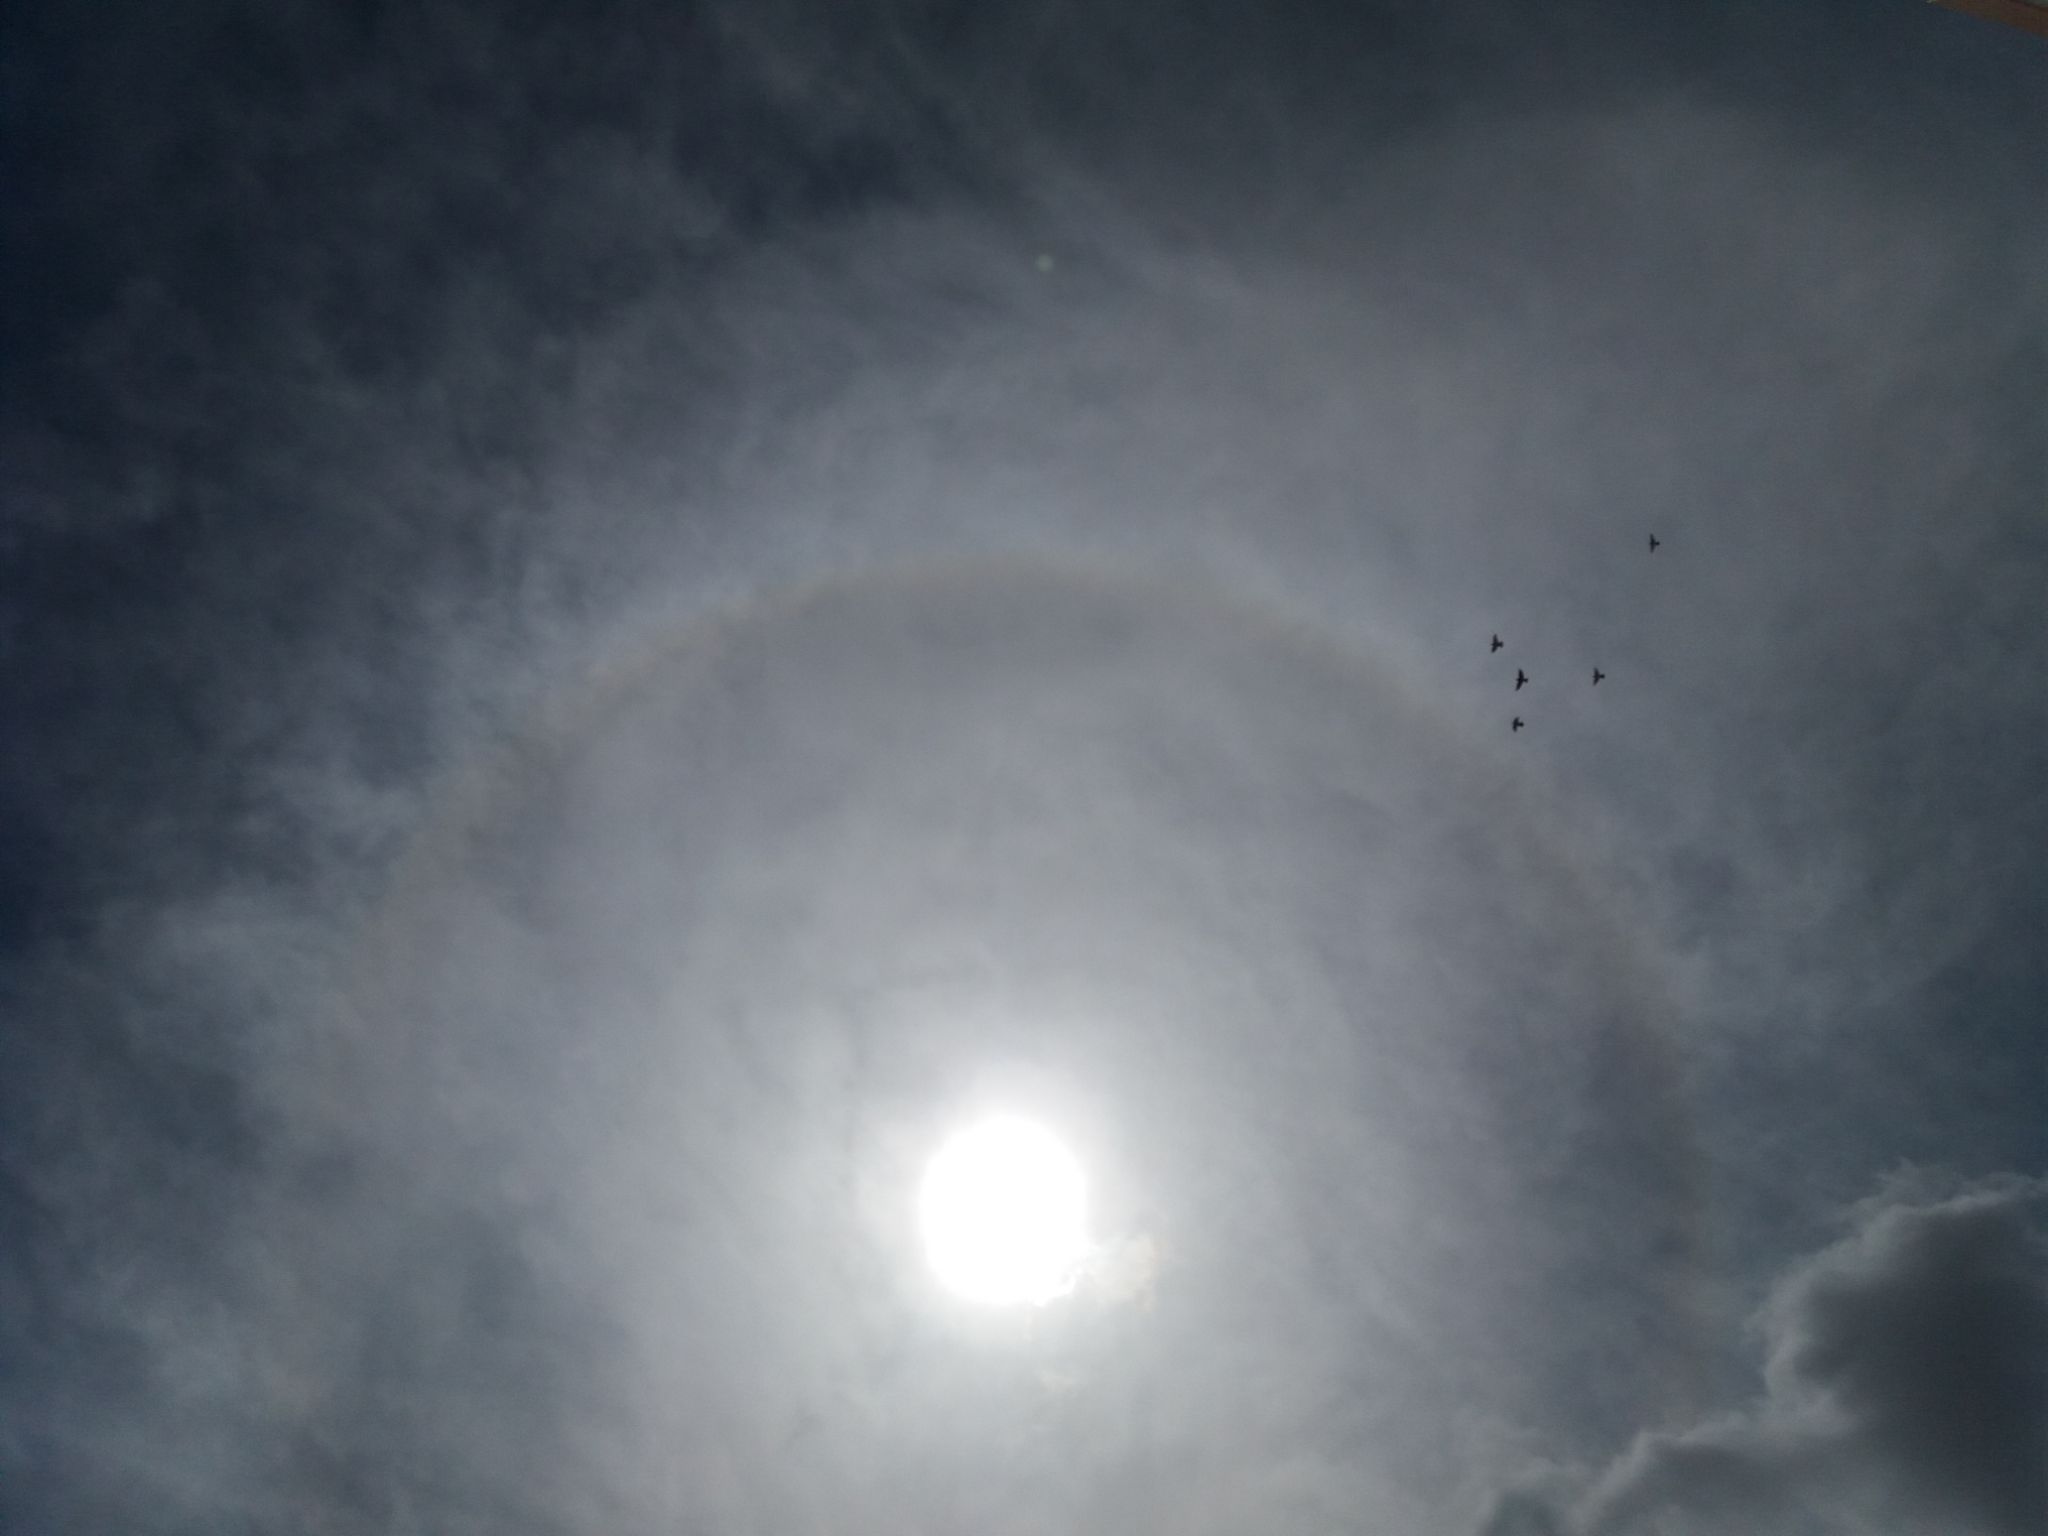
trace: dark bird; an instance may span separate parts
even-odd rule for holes
[[[1518,691],[1529,682],[1525,672],[1518,668],[1515,681],[1515,690]]]
[[[1649,549],[1653,554],[1660,546],[1661,541],[1653,534],[1649,536]]]
[[[1503,642],[1497,633],[1492,636],[1490,648],[1490,652],[1496,652],[1503,647]]]
[[[1595,687],[1603,680],[1606,674],[1595,666],[1592,673],[1592,682]]]
[[[1518,732],[1524,728],[1524,722],[1521,717],[1517,716],[1512,718],[1511,727],[1511,732]]]

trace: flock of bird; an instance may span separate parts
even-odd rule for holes
[[[1531,681],[1525,671],[1518,666],[1515,676],[1514,691],[1518,692]],[[1596,688],[1608,675],[1596,665],[1591,671],[1591,682]],[[1491,638],[1489,653],[1497,653],[1505,647],[1499,633],[1494,633]],[[1526,722],[1518,714],[1511,719],[1511,734],[1524,729]],[[1663,542],[1652,533],[1648,539],[1649,553],[1654,554]]]

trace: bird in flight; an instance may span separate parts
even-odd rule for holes
[[[1593,670],[1592,675],[1592,682],[1595,687],[1603,680],[1606,675],[1603,671],[1596,666]]]
[[[1661,542],[1653,533],[1649,537],[1649,549],[1653,554],[1660,546]]]
[[[1524,671],[1518,668],[1515,681],[1515,690],[1518,691],[1527,684],[1529,680]]]
[[[1517,716],[1512,718],[1511,727],[1511,733],[1518,732],[1523,729],[1525,723],[1521,717]]]
[[[1496,632],[1492,637],[1490,647],[1490,652],[1496,652],[1503,647],[1503,642]]]

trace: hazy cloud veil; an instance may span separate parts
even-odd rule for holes
[[[2048,1131],[2044,442],[2039,58],[2019,36],[1921,5],[1649,15],[1636,6],[703,4],[88,7],[33,0],[5,70],[10,198],[0,379],[0,1526],[10,1531],[625,1532],[2031,1532],[2048,1520]],[[1002,1104],[1057,1122],[1090,1173],[1100,1251],[1075,1296],[1027,1316],[977,1313],[938,1294],[909,1224],[920,1163],[961,1114]]]

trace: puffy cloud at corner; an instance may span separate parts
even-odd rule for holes
[[[1854,1208],[1848,1235],[1787,1270],[1757,1317],[1765,1348],[1763,1395],[1754,1406],[1679,1430],[1648,1432],[1573,1496],[1526,1487],[1501,1496],[1482,1528],[1483,1536],[1638,1536],[1737,1531],[1765,1536],[1847,1536],[1874,1531],[2022,1536],[2048,1527],[2048,1180],[2007,1176],[1961,1187],[1908,1173]]]

